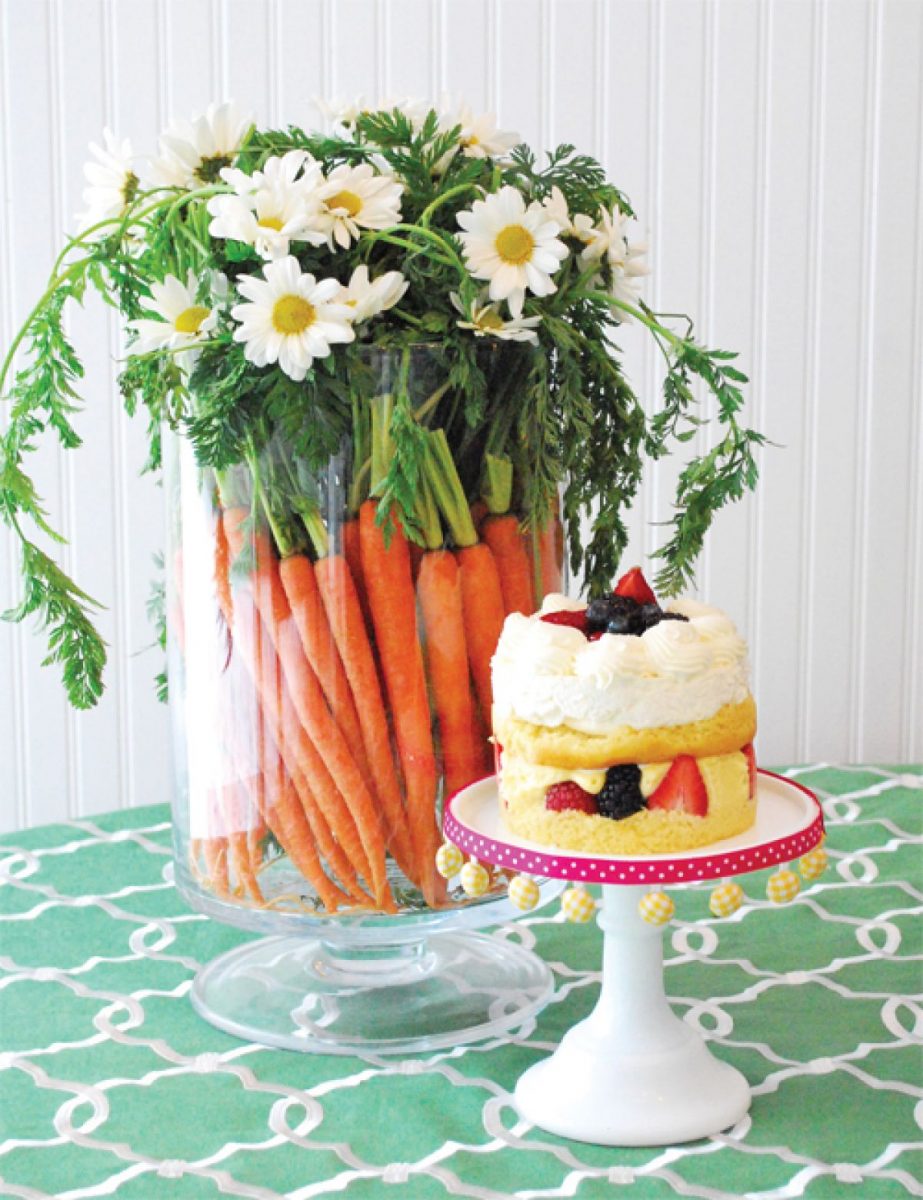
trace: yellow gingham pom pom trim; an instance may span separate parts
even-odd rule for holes
[[[734,881],[729,881],[722,884],[713,891],[709,901],[709,909],[715,917],[729,917],[739,909],[744,899],[744,893],[742,887]]]
[[[675,913],[675,905],[673,901],[665,892],[649,892],[640,899],[638,907],[641,918],[646,922],[652,925],[659,926],[668,923],[673,917]]]
[[[575,923],[587,923],[592,919],[595,913],[595,900],[585,889],[583,885],[578,884],[563,893],[561,904],[563,913],[568,921]]]
[[[530,875],[517,875],[509,883],[509,899],[513,905],[523,911],[529,911],[535,908],[540,898],[540,892],[537,885]]]
[[[462,867],[460,875],[461,886],[466,895],[473,897],[479,897],[485,894],[490,884],[489,873],[476,859],[472,859]]]
[[[792,871],[786,868],[782,868],[770,876],[767,885],[767,895],[770,901],[781,904],[791,901],[800,892],[800,883],[797,875]]]
[[[453,844],[446,842],[437,851],[435,860],[438,873],[444,878],[449,879],[457,875],[464,865],[464,857],[461,851]]]
[[[799,862],[799,870],[805,880],[811,881],[823,874],[828,865],[828,854],[822,847],[817,847],[802,857]]]

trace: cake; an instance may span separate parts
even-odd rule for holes
[[[507,616],[492,664],[494,733],[503,824],[510,832],[536,843],[591,853],[623,855],[676,852],[708,845],[747,830],[756,818],[754,741],[757,711],[750,691],[747,646],[723,611],[687,598],[660,605],[637,567],[622,577],[613,593],[586,604],[557,594],[546,597],[540,612],[528,617],[515,613]]]

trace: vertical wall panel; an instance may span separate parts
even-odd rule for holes
[[[779,445],[764,450],[758,497],[719,515],[698,577],[702,594],[729,609],[751,640],[764,762],[814,758],[910,759],[923,757],[923,482],[923,229],[921,140],[923,7],[902,0],[516,0],[56,0],[0,0],[0,256],[0,334],[5,344],[29,309],[81,201],[86,146],[106,124],[148,156],[169,117],[192,117],[213,100],[232,98],[262,121],[314,123],[313,98],[453,97],[497,112],[500,123],[541,148],[565,139],[598,156],[639,211],[635,239],[650,241],[648,303],[693,312],[704,341],[737,349],[752,380],[747,417]],[[162,544],[161,494],[154,480],[136,477],[144,457],[144,429],[123,415],[114,381],[121,346],[116,322],[93,300],[69,324],[87,367],[82,452],[64,455],[50,443],[29,462],[40,491],[70,541],[60,560],[107,608],[99,618],[111,655],[105,700],[92,714],[72,714],[32,628],[0,627],[0,829],[167,796],[167,716],[150,689],[158,665],[145,612],[154,553]],[[653,468],[630,515],[629,563],[663,543],[678,463]],[[616,336],[628,372],[649,411],[658,405],[662,366],[641,330],[627,326]],[[0,539],[0,605],[18,600],[16,547],[5,531]]]
[[[922,663],[907,656],[914,618],[902,603],[908,594],[909,550],[919,555],[919,545],[910,547],[907,532],[912,490],[922,466],[910,439],[914,419],[919,422],[921,398],[916,370],[920,328],[914,326],[916,281],[913,248],[919,235],[919,203],[912,186],[919,180],[923,126],[920,55],[923,38],[923,5],[885,4],[880,18],[880,89],[875,99],[876,159],[868,164],[875,173],[874,207],[870,206],[868,301],[864,328],[860,331],[863,409],[863,422],[859,437],[864,459],[862,498],[862,566],[854,584],[862,593],[861,647],[856,694],[856,756],[876,752],[890,760],[899,760],[905,743],[903,687],[908,672],[921,673]],[[892,609],[887,595],[896,597]]]
[[[799,641],[799,618],[802,596],[805,494],[802,465],[809,408],[806,381],[812,278],[812,208],[814,193],[811,117],[812,113],[813,7],[794,0],[775,3],[764,52],[768,57],[767,137],[769,202],[766,213],[765,246],[765,300],[763,364],[758,381],[762,390],[763,430],[776,444],[763,455],[759,502],[763,514],[759,581],[761,589],[760,640],[752,646],[755,688],[762,704],[758,747],[763,761],[790,761],[805,754],[799,682],[811,649]]]

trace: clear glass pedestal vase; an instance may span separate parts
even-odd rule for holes
[[[224,1029],[271,1044],[338,1051],[428,1048],[507,1029],[536,1011],[550,992],[547,968],[522,949],[469,931],[513,916],[502,871],[487,877],[484,894],[474,898],[436,872],[442,797],[492,771],[490,659],[506,614],[535,611],[546,591],[562,589],[560,522],[556,503],[535,515],[524,511],[528,465],[503,453],[502,405],[484,427],[471,423],[453,383],[452,367],[435,347],[394,354],[370,350],[357,370],[346,429],[322,453],[303,429],[259,427],[219,466],[202,467],[182,437],[169,438],[164,460],[169,522],[167,589],[168,670],[175,767],[174,826],[176,882],[194,909],[269,936],[206,967],[192,993],[197,1010]],[[486,352],[478,362],[498,392],[523,384],[529,369],[529,350],[514,346]],[[409,421],[419,456],[413,495],[398,481]],[[306,428],[310,429],[310,391],[305,389]]]

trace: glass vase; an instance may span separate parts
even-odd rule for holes
[[[523,510],[525,463],[502,451],[510,430],[472,420],[453,384],[453,364],[435,347],[366,351],[350,383],[348,430],[320,455],[307,430],[262,428],[247,440],[247,452],[221,468],[199,466],[183,437],[168,438],[165,475],[168,503],[168,672],[175,766],[175,879],[192,906],[229,923],[275,936],[213,965],[198,979],[193,998],[204,1015],[234,1033],[303,1049],[407,1048],[408,1037],[428,1047],[477,1029],[508,1027],[549,993],[547,971],[527,952],[497,954],[495,942],[456,932],[518,915],[508,902],[504,872],[487,873],[481,895],[465,894],[458,876],[445,880],[436,869],[444,797],[492,772],[489,661],[507,613],[534,611],[546,592],[562,590],[563,555],[557,501],[536,515]],[[527,379],[532,348],[500,345],[475,360],[498,397]],[[273,986],[253,1005],[254,981],[268,978]],[[457,963],[463,960],[465,981],[459,993]]]

